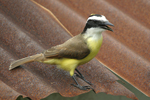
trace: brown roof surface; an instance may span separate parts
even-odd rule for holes
[[[40,99],[57,92],[63,96],[70,97],[78,95],[87,92],[78,89],[70,85],[73,81],[67,72],[61,70],[52,65],[41,64],[37,62],[26,64],[19,68],[9,71],[8,69],[11,62],[17,59],[32,55],[38,53],[55,45],[62,43],[73,36],[79,34],[83,30],[87,17],[92,13],[102,14],[106,16],[109,21],[115,25],[114,32],[107,32],[103,33],[104,38],[102,46],[99,53],[96,57],[96,59],[94,59],[88,63],[78,68],[83,74],[87,80],[91,81],[94,85],[93,87],[97,93],[99,92],[103,92],[114,95],[122,95],[126,96],[130,98],[136,99],[135,95],[122,85],[115,80],[119,79],[106,68],[108,68],[123,78],[142,92],[146,95],[150,97],[150,21],[149,17],[150,1],[148,0],[104,0],[106,1],[100,0],[79,0],[37,0],[33,1],[29,0],[0,0],[0,71],[0,99],[6,99],[10,98],[15,99],[20,95],[27,96],[34,100]],[[87,84],[78,78],[79,83],[85,85]]]

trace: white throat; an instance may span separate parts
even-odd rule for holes
[[[101,38],[103,30],[104,31],[106,30],[101,28],[96,27],[98,28],[91,28],[87,29],[85,33],[84,32],[84,37],[85,39],[90,38],[94,39],[95,40],[99,40]]]

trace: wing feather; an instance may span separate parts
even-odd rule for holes
[[[46,58],[69,58],[78,59],[82,59],[86,57],[90,52],[90,50],[89,50],[87,45],[85,41],[82,37],[81,35],[80,37],[81,34],[78,35],[70,39],[64,43],[60,45],[55,46],[45,51],[43,52],[45,53],[43,53]]]

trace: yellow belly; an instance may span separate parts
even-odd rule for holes
[[[63,58],[61,59],[48,59],[44,61],[41,62],[44,63],[49,64],[56,65],[58,66],[56,67],[64,70],[70,72],[70,75],[73,76],[74,75],[74,71],[75,69],[79,64],[79,60],[75,59]]]
[[[95,40],[91,38],[90,40],[90,37],[87,41],[87,44],[90,50],[90,54],[86,57],[85,58],[80,60],[74,59],[65,58],[59,59],[46,59],[48,60],[41,62],[44,63],[57,65],[57,67],[70,72],[70,75],[73,76],[75,68],[79,65],[81,65],[88,62],[96,56],[102,44],[103,39],[102,35],[101,38]]]

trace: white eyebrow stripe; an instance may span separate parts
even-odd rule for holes
[[[108,21],[105,16],[102,15],[101,17],[97,16],[93,16],[88,18],[87,21],[90,20],[95,20],[104,21]]]

